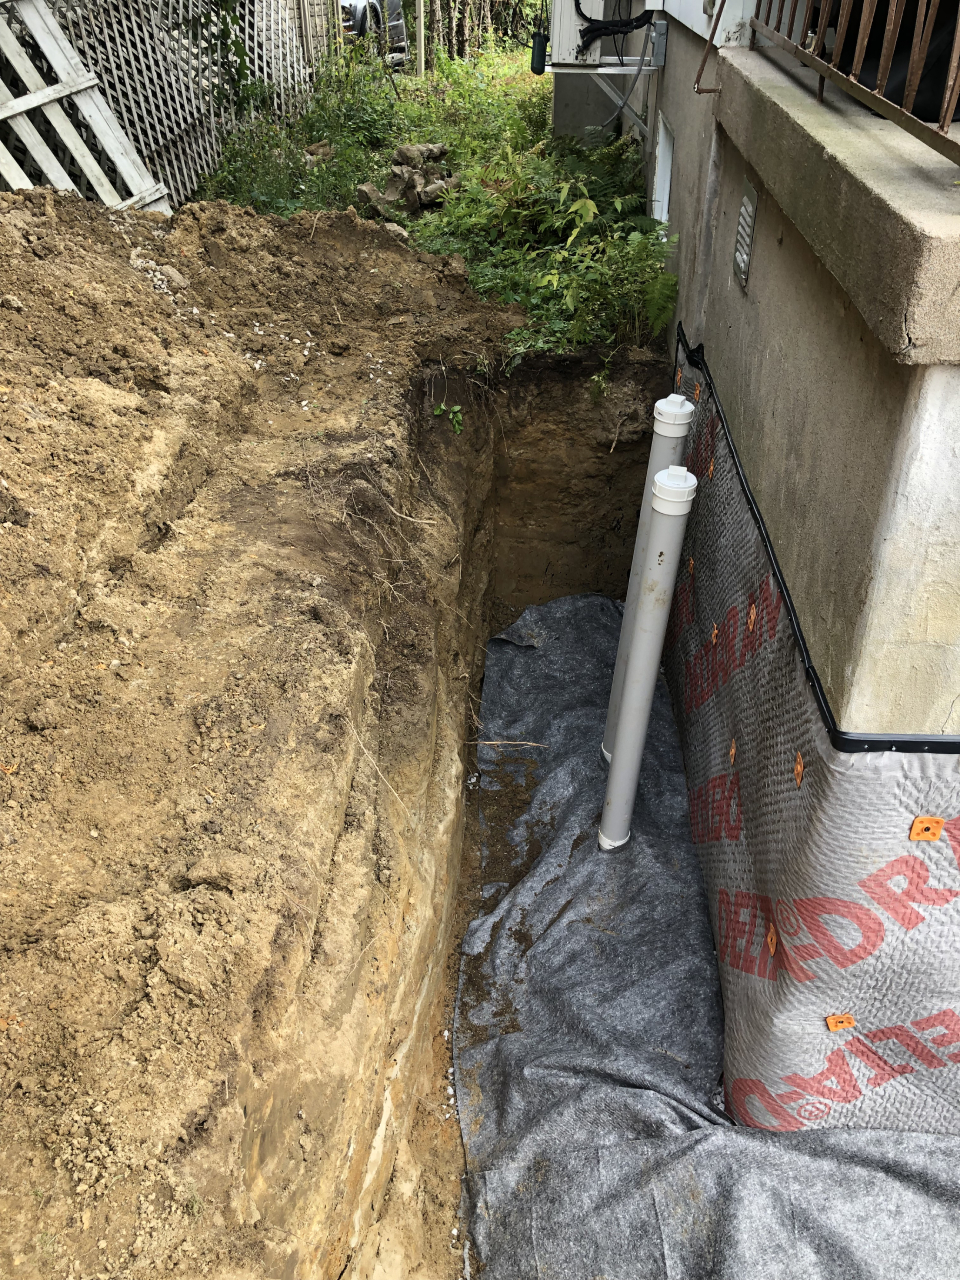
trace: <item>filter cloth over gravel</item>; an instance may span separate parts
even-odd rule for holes
[[[630,840],[612,853],[597,850],[596,834],[607,774],[600,747],[621,617],[619,605],[599,596],[578,596],[527,609],[519,621],[489,644],[481,714],[484,740],[546,744],[542,747],[480,746],[481,818],[493,811],[499,789],[523,782],[527,758],[538,758],[530,804],[508,833],[518,869],[541,850],[512,889],[503,878],[502,858],[484,849],[484,913],[471,924],[465,936],[456,1027],[457,1092],[468,1165],[467,1192],[472,1268],[483,1262],[486,1280],[865,1280],[960,1277],[960,1139],[951,1136],[838,1128],[780,1134],[735,1126],[722,1109],[723,1018],[715,949],[690,826],[680,747],[665,686],[658,687]]]

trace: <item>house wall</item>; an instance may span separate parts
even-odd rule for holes
[[[674,265],[680,279],[677,315],[693,343],[702,341],[748,477],[769,528],[813,657],[840,726],[855,732],[960,733],[960,540],[960,424],[958,367],[940,360],[915,367],[923,355],[950,356],[958,335],[927,301],[960,285],[953,268],[960,218],[945,212],[942,188],[955,169],[892,126],[829,96],[817,115],[813,86],[742,48],[711,55],[701,83],[723,85],[722,95],[696,95],[692,88],[706,41],[671,18],[666,66],[646,91],[652,148],[660,112],[675,134],[668,230],[680,237]],[[734,275],[734,240],[745,179],[760,193],[747,289]],[[903,199],[904,172],[914,175],[911,199]],[[825,222],[834,229],[828,248],[819,243]],[[773,186],[790,205],[788,213],[770,192]],[[826,129],[826,139],[809,136],[812,128]],[[905,326],[920,344],[903,342]],[[897,164],[896,147],[909,148]],[[808,138],[803,150],[793,134]]]

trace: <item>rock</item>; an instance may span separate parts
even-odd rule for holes
[[[398,199],[404,190],[405,180],[400,171],[395,167],[385,189],[384,196],[384,200],[388,203],[393,203]]]
[[[213,969],[199,940],[189,927],[177,928],[165,929],[157,944],[157,951],[160,958],[160,967],[173,984],[188,994],[203,998],[210,992],[214,975]]]
[[[326,139],[310,145],[305,148],[306,155],[312,158],[322,161],[326,161],[332,158],[337,149]]]
[[[406,243],[409,239],[409,233],[402,227],[398,224],[393,222],[384,222],[384,228],[389,234],[402,243]]]
[[[0,524],[11,523],[19,527],[28,527],[31,512],[5,485],[0,485]]]
[[[373,183],[367,183],[358,186],[356,190],[357,201],[360,206],[371,206],[382,214],[386,201],[385,197]]]
[[[411,144],[398,146],[391,160],[394,164],[413,167],[417,169],[421,168],[424,160],[424,155],[421,147]]]
[[[434,161],[443,159],[448,153],[449,148],[443,144],[406,144],[398,147],[391,160],[394,164],[407,165],[418,169],[422,168],[425,161]]]
[[[424,186],[423,174],[417,171],[413,171],[407,180],[403,195],[409,212],[416,213],[421,206],[420,194]]]
[[[177,268],[170,264],[165,264],[161,266],[160,270],[170,286],[177,290],[183,290],[189,287],[190,282]]]
[[[39,731],[61,727],[67,718],[67,714],[63,705],[52,699],[44,701],[26,715],[29,728]]]
[[[195,887],[204,884],[217,888],[232,890],[244,887],[250,883],[251,875],[245,862],[240,856],[212,856],[202,858],[191,866],[187,872],[187,880]]]
[[[438,202],[447,189],[447,185],[445,181],[441,180],[424,187],[420,194],[420,203],[424,205]]]
[[[19,313],[24,310],[24,305],[15,295],[7,294],[0,297],[0,306],[7,309],[15,311]]]

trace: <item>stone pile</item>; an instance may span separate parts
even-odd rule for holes
[[[371,181],[357,187],[358,204],[372,206],[385,218],[388,214],[387,206],[403,204],[410,215],[415,215],[425,207],[438,204],[447,191],[455,190],[461,183],[460,174],[450,174],[449,168],[441,163],[446,158],[449,148],[443,144],[407,144],[397,148],[391,159],[391,176],[383,193]]]

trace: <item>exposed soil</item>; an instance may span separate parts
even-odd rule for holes
[[[149,214],[110,215],[91,205],[39,191],[0,199],[0,1103],[2,1130],[0,1275],[22,1277],[146,1276],[158,1271],[230,1279],[456,1277],[463,1262],[457,1223],[463,1155],[447,1083],[456,940],[476,906],[478,831],[464,816],[485,637],[530,601],[581,589],[624,589],[653,401],[666,388],[663,361],[649,352],[622,352],[611,368],[611,393],[595,405],[589,394],[596,361],[539,367],[497,384],[499,343],[517,318],[472,296],[460,261],[415,254],[352,214],[266,218],[222,205],[188,206],[171,221]],[[462,405],[462,432],[433,407]]]

